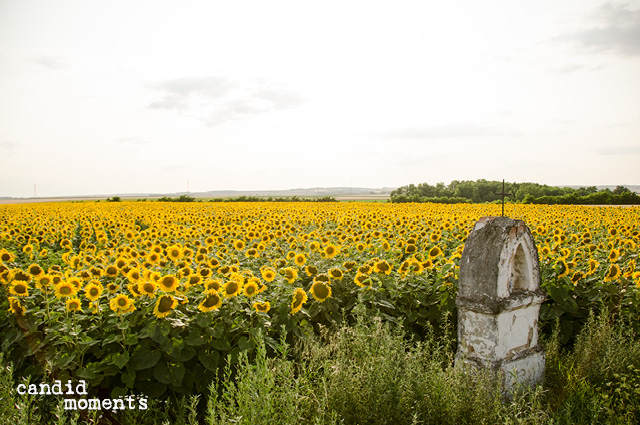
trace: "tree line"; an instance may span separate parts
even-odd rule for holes
[[[624,186],[617,186],[613,191],[607,188],[599,190],[594,186],[576,188],[551,186],[534,183],[509,183],[505,182],[504,191],[509,194],[506,198],[507,202],[539,204],[607,205],[623,205],[640,204],[640,196]],[[416,202],[451,203],[489,203],[500,202],[502,198],[503,186],[502,181],[492,181],[481,179],[474,181],[462,181],[454,180],[448,185],[439,182],[434,186],[427,183],[413,184],[400,187],[390,193],[391,202],[397,203]]]

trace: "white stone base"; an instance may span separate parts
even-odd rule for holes
[[[478,358],[460,357],[456,357],[456,362],[462,361],[466,364],[474,367],[493,371],[497,376],[504,391],[508,393],[510,390],[517,389],[518,386],[534,386],[543,380],[545,368],[545,353],[540,349],[539,351],[530,351],[527,355],[507,361],[506,360],[494,362],[484,361]]]
[[[520,385],[533,386],[542,381],[545,369],[545,353],[541,351],[536,353],[533,353],[528,356],[507,362],[502,364],[500,369],[503,381],[502,380],[504,389],[512,389]]]

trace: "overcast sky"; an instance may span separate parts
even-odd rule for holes
[[[490,1],[348,1],[198,1],[0,0],[0,196],[30,197],[36,183],[38,196],[165,192],[198,191],[230,189],[249,190],[342,186],[365,187],[395,187],[412,183],[486,179],[566,185],[640,184],[640,1],[607,2],[586,0]]]

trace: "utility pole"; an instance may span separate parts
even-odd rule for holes
[[[34,184],[34,198],[38,197],[36,195],[36,184]]]
[[[187,193],[189,193],[189,180],[187,180]]]

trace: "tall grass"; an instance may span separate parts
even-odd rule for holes
[[[354,325],[325,330],[317,337],[298,341],[293,347],[281,341],[276,355],[269,355],[264,343],[258,339],[254,355],[240,354],[237,367],[227,370],[210,385],[210,394],[194,395],[168,401],[150,400],[148,411],[123,411],[113,415],[101,411],[89,417],[66,412],[57,400],[17,395],[15,387],[24,378],[12,376],[11,366],[3,363],[0,375],[0,412],[3,421],[17,425],[36,423],[208,424],[440,424],[593,424],[633,424],[640,419],[640,342],[635,339],[628,325],[613,320],[608,314],[590,318],[573,348],[569,352],[560,346],[556,332],[544,342],[547,354],[546,376],[542,385],[524,390],[507,401],[491,375],[471,371],[455,364],[451,329],[445,329],[445,337],[436,337],[430,329],[422,342],[411,342],[399,327],[361,315]]]

